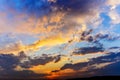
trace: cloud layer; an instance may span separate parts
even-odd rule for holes
[[[119,16],[120,10],[120,1],[118,0],[79,0],[0,0],[0,64],[0,78],[16,78],[21,79],[21,77],[32,79],[38,78],[43,79],[52,79],[56,78],[63,79],[82,77],[110,75],[120,75],[119,71],[120,45],[120,33],[119,29],[120,23],[119,19],[120,15]],[[115,65],[117,67],[115,70]]]

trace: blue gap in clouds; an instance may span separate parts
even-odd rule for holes
[[[46,0],[5,0],[2,2],[6,5],[3,6],[7,8],[9,9],[9,8],[13,10],[17,13],[20,14],[18,13],[22,13],[25,14],[23,13],[30,15],[36,15],[34,16],[38,17],[49,12],[50,10],[50,3]]]
[[[102,23],[102,25],[106,28],[110,27],[110,23],[111,19],[110,18],[107,14],[108,13],[101,13],[100,16],[103,20]]]

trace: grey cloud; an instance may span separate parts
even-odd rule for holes
[[[29,59],[29,60],[22,63],[20,65],[25,68],[29,68],[33,66],[42,65],[44,65],[55,60],[54,59],[53,57],[38,57],[40,58]]]
[[[18,57],[17,57],[12,54],[0,54],[0,65],[3,69],[7,69],[6,70],[15,68],[19,63],[19,61]]]
[[[120,39],[120,36],[117,36],[113,34],[103,34],[99,33],[97,34],[93,37],[97,40],[103,40],[110,41],[114,41]]]
[[[24,52],[22,51],[20,52],[19,52],[18,56],[16,56],[13,54],[0,54],[0,79],[45,79],[45,76],[48,76],[48,74],[41,74],[43,73],[39,74],[32,72],[34,71],[28,70],[27,69],[28,68],[39,65],[44,65],[52,61],[54,61],[56,63],[60,61],[61,60],[61,56],[60,55],[52,56],[44,54],[40,57],[32,59],[30,57],[26,56]],[[18,71],[17,71],[14,69],[18,66],[20,66],[25,69],[26,68],[26,70]],[[21,61],[25,59],[29,60],[28,61],[22,62]]]
[[[95,46],[92,46],[94,47],[83,47],[79,49],[77,49],[72,53],[76,55],[79,54],[77,55],[82,54],[84,55],[87,54],[100,52],[104,52],[104,48],[102,47],[97,46],[99,47]]]
[[[26,61],[22,63],[20,63],[20,66],[25,68],[29,68],[33,66],[42,65],[44,65],[50,62],[52,62],[56,63],[60,61],[61,59],[61,55],[51,56],[44,54],[42,56],[33,58],[34,59],[29,58],[28,61]]]
[[[113,34],[103,33],[97,32],[99,33],[94,33],[94,30],[92,29],[88,29],[90,30],[87,30],[81,33],[80,36],[80,40],[81,40],[94,43],[98,42],[102,40],[109,41],[114,41],[120,39],[120,36],[118,35]]]
[[[91,11],[95,9],[92,8],[96,8],[102,3],[104,3],[104,0],[98,0],[100,1],[96,0],[92,1],[94,0],[74,0],[76,1],[70,0],[56,0],[56,2],[52,4],[53,6],[57,7],[59,11],[62,11],[67,12],[71,14],[87,14],[93,12]]]
[[[32,72],[34,71],[28,70],[19,71],[11,70],[2,70],[4,71],[0,71],[0,80],[5,80],[3,79],[8,80],[6,79],[11,80],[19,80],[17,79],[21,80],[19,79],[23,80],[27,80],[36,79],[41,79],[39,80],[44,79],[46,78],[44,77],[49,75],[47,74],[39,74]]]
[[[88,67],[95,64],[98,64],[112,62],[118,62],[119,61],[120,63],[120,52],[116,53],[117,52],[113,53],[115,52],[106,53],[109,55],[103,56],[102,56],[95,58],[90,59],[88,62],[85,62],[73,64],[66,64],[62,67],[61,68],[60,70],[68,69],[79,70],[83,68],[88,66]],[[90,69],[92,69],[91,67]],[[94,67],[93,68],[94,70]]]
[[[0,54],[0,67],[5,70],[9,70],[7,69],[13,70],[16,66],[20,66],[24,68],[28,68],[39,65],[44,65],[48,63],[53,61],[55,63],[59,62],[61,59],[61,55],[52,56],[51,54],[51,56],[46,54],[43,54],[42,56],[31,58],[29,56],[25,56],[27,55],[22,51],[20,52],[19,52],[18,56],[16,56],[13,54]],[[26,59],[28,60],[26,61],[21,61],[25,59]]]

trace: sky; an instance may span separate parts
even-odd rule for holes
[[[0,78],[5,79],[49,79],[63,79],[80,78],[98,76],[115,76],[120,75],[120,30],[120,0],[0,0]]]

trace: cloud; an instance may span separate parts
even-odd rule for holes
[[[61,56],[59,55],[53,56],[49,56],[44,54],[44,55],[40,57],[36,57],[32,59],[30,58],[29,57],[28,61],[25,61],[19,65],[24,68],[30,68],[34,66],[42,65],[46,65],[48,63],[52,62],[56,63],[60,61],[61,60]]]
[[[119,47],[111,47],[107,50],[105,43],[107,42],[109,43],[113,41],[119,40],[120,38],[117,34],[113,35],[111,30],[109,34],[106,29],[106,25],[100,29],[103,25],[104,21],[102,17],[102,13],[106,14],[112,21],[110,22],[113,24],[119,24],[120,22],[118,19],[119,17],[118,11],[116,10],[119,3],[112,0],[106,0],[108,1],[102,0],[50,0],[15,0],[3,0],[5,1],[0,1],[0,18],[1,16],[0,23],[0,35],[5,34],[9,34],[11,33],[15,35],[18,39],[14,38],[11,36],[13,38],[9,38],[9,36],[4,36],[0,39],[0,43],[2,43],[0,49],[0,71],[3,71],[8,76],[13,77],[15,76],[19,78],[20,76],[25,77],[25,78],[30,76],[43,77],[47,75],[48,74],[38,74],[34,73],[37,69],[40,70],[42,66],[43,67],[50,63],[53,64],[58,65],[56,66],[60,68],[60,70],[54,70],[49,68],[49,70],[53,70],[52,73],[58,73],[62,71],[66,71],[65,76],[73,76],[78,75],[82,76],[82,73],[84,76],[88,75],[92,75],[90,74],[94,71],[98,74],[101,69],[107,65],[113,64],[114,63],[119,62],[119,53],[115,53],[114,49],[120,50],[119,49]],[[39,51],[41,47],[46,47],[50,48],[54,46],[55,47],[54,51],[56,52],[57,51],[56,46],[60,47],[60,51],[57,52],[62,54],[67,53],[68,50],[70,53],[66,54],[65,55],[70,59],[63,59],[66,60],[62,62],[63,56],[58,54],[54,55],[55,54],[48,55],[50,51],[46,49],[46,53],[41,56],[40,55],[42,51],[40,53]],[[25,39],[27,34],[31,37],[28,41],[31,41],[35,36],[36,38],[37,39],[32,42],[27,44],[27,42],[25,45],[24,38],[22,41],[19,37],[19,35],[24,35]],[[81,58],[85,58],[87,55],[87,58],[91,57],[91,54],[96,55],[95,54],[100,52],[104,55],[99,57],[89,59],[88,62],[84,60],[82,62]],[[38,54],[34,56],[36,57],[31,56],[32,51],[33,53],[37,53]],[[23,69],[14,70],[18,67],[22,68]],[[80,56],[80,60],[77,59],[79,59],[78,55],[79,55],[82,54],[82,56]],[[0,72],[1,76],[6,76],[1,73],[3,72]],[[71,51],[72,51],[73,56],[71,56]],[[106,8],[106,6],[108,10],[104,11]],[[76,60],[74,62],[70,61],[72,60]],[[53,65],[55,69],[57,67]],[[105,8],[102,7],[105,5]],[[49,65],[46,67],[47,69]],[[45,71],[46,73],[48,69]],[[40,69],[37,68],[40,67]],[[9,69],[9,71],[6,70]],[[75,49],[72,48],[77,48]],[[14,53],[12,54],[9,53]],[[61,68],[59,67],[62,66]],[[12,74],[9,73],[14,73]]]
[[[9,69],[10,70],[14,70],[17,66],[21,66],[20,67],[25,69],[26,67],[26,69],[30,68],[34,66],[42,65],[46,65],[48,63],[52,62],[56,63],[60,61],[61,61],[61,57],[63,56],[59,55],[51,55],[43,54],[42,56],[34,57],[32,58],[28,56],[22,51],[20,52],[19,52],[17,56],[13,54],[0,54],[0,63],[1,61],[0,67],[5,70]]]
[[[54,6],[58,8],[58,10],[60,10],[64,12],[67,12],[71,14],[87,14],[92,12],[94,12],[89,10],[93,10],[91,9],[95,6],[98,6],[97,3],[98,3],[97,0],[96,1],[88,0],[78,0],[74,1],[70,0],[56,0],[53,4]],[[104,2],[105,1],[101,0],[99,2],[99,6],[101,4],[100,3]]]
[[[120,6],[120,1],[119,0],[113,1],[115,0],[109,0],[105,3],[111,7],[111,9],[115,9],[119,4]]]
[[[56,36],[52,36],[45,38],[44,38],[33,43],[28,45],[23,45],[21,41],[14,43],[15,42],[11,42],[5,45],[4,43],[4,45],[5,47],[2,46],[1,50],[0,48],[0,53],[7,53],[5,54],[10,53],[15,53],[16,54],[21,51],[31,51],[29,50],[35,51],[44,46],[53,46],[63,44],[68,42],[69,38],[69,37],[64,38],[64,36],[60,35],[54,35]]]
[[[102,47],[97,46],[99,47],[95,46],[92,46],[94,47],[85,47],[77,49],[73,52],[73,55],[77,55],[84,54],[82,55],[93,53],[104,52],[104,48]]]
[[[65,11],[66,13],[66,11],[72,13],[77,13],[84,14],[93,12],[93,9],[91,9],[95,7],[93,6],[98,6],[100,5],[105,2],[104,0],[100,0],[99,3],[99,5],[98,4],[98,0],[94,1],[90,0],[78,0],[74,1],[70,0],[64,1],[66,0],[35,0],[37,1],[29,0],[30,1],[24,0],[25,1],[18,0],[14,0],[10,1],[4,0],[5,1],[1,1],[1,5],[2,3],[5,7],[5,10],[11,10],[13,12],[28,14],[28,15],[31,14],[32,16],[35,15],[38,17],[41,15],[43,15],[47,13],[48,14],[49,12],[50,14],[52,10],[53,12],[55,7],[56,8],[61,11]]]
[[[28,56],[22,51],[17,55],[17,56],[13,54],[0,54],[0,64],[1,62],[0,67],[0,79],[23,79],[24,76],[24,79],[46,79],[46,76],[50,75],[46,73],[34,73],[33,70],[28,69],[31,68],[34,66],[42,65],[46,65],[47,63],[52,62],[56,63],[60,61],[61,61],[61,56],[59,55],[54,55],[56,56],[51,55],[51,56],[46,54],[40,55],[42,56],[32,58]],[[19,66],[20,68],[17,67]]]
[[[114,34],[110,33],[111,34],[98,32],[97,34],[92,34],[95,32],[91,29],[89,30],[84,31],[79,35],[77,36],[81,36],[79,38],[80,43],[84,41],[85,42],[89,45],[86,46],[77,48],[73,50],[73,55],[78,55],[82,54],[82,55],[95,53],[109,51],[105,46],[106,44],[102,41],[110,42],[114,42],[120,39],[119,35]],[[112,50],[112,47],[111,48]]]
[[[10,53],[22,51],[27,51],[31,50],[35,51],[39,49],[40,47],[45,46],[51,46],[58,45],[66,43],[71,40],[72,41],[79,41],[77,40],[73,40],[73,37],[71,36],[75,35],[82,34],[82,32],[86,31],[88,28],[89,23],[93,23],[92,21],[99,18],[100,11],[98,11],[99,7],[103,4],[102,3],[104,4],[104,0],[99,0],[101,1],[95,0],[97,1],[87,0],[78,0],[74,1],[70,0],[53,0],[55,1],[47,0],[34,0],[36,1],[31,0],[27,1],[28,0],[23,1],[19,0],[14,0],[10,1],[4,0],[5,1],[1,1],[1,6],[4,6],[5,9],[2,10],[5,10],[1,12],[3,20],[0,20],[0,28],[4,30],[1,31],[2,34],[7,33],[12,33],[19,37],[18,35],[31,35],[36,37],[39,39],[32,43],[33,44],[24,45],[24,40],[17,44],[9,48],[4,49],[0,50],[1,53]],[[90,41],[94,41],[93,40],[91,36],[90,37],[86,37],[86,40]],[[77,36],[74,36],[77,37],[76,39],[80,38]],[[12,21],[14,23],[9,23]],[[99,1],[99,5],[98,3]],[[94,14],[94,18],[93,16]]]
[[[114,63],[104,67],[105,68],[99,69],[94,70],[96,74],[101,76],[102,75],[104,74],[104,76],[110,76],[108,75],[113,76],[119,76],[120,72],[119,73],[120,62],[115,62],[117,63]]]
[[[47,79],[45,77],[49,75],[50,74],[46,74],[42,73],[44,74],[40,73],[42,74],[37,74],[30,70],[17,71],[13,70],[2,70],[4,71],[0,71],[0,79],[15,79],[13,80],[22,79],[20,80],[29,79]]]
[[[107,55],[102,56],[90,59],[89,60],[88,62],[83,62],[72,64],[73,63],[68,63],[64,65],[59,69],[61,70],[56,70],[52,71],[53,75],[52,76],[56,79],[60,78],[61,79],[76,78],[92,77],[95,76],[103,76],[108,75],[106,76],[115,75],[119,75],[119,71],[118,68],[120,62],[119,58],[120,60],[120,52],[110,52],[108,53],[107,54]],[[73,70],[72,72],[69,72],[70,69],[70,71]],[[63,75],[64,73],[64,76],[61,76]],[[57,75],[58,73],[59,75]],[[60,75],[61,73],[62,75]]]
[[[65,64],[62,68],[61,66],[61,70],[68,69],[69,68],[70,69],[79,70],[87,66],[89,67],[94,64],[98,64],[112,62],[117,62],[118,61],[119,63],[120,53],[118,52],[119,53],[115,52],[109,52],[111,53],[107,53],[107,55],[98,57],[97,58],[93,58],[91,59],[87,62],[78,63],[74,64]],[[90,69],[92,69],[91,67]]]
[[[33,49],[31,48],[35,49],[43,46],[52,46],[62,44],[67,43],[69,39],[68,37],[65,37],[61,35],[54,35],[56,36],[51,36],[44,39],[38,41],[30,45],[26,46],[26,48],[30,49],[28,48]]]
[[[15,69],[18,65],[22,64],[20,63],[29,57],[22,51],[17,54],[19,55],[15,55],[11,53],[9,54],[2,54],[1,52],[0,57],[0,63],[1,61],[0,67],[4,70],[14,70],[14,67]]]
[[[93,1],[89,0],[90,1],[84,0],[78,0],[76,1],[68,0],[69,2],[68,4],[67,1],[63,0],[57,0],[54,2],[53,3],[46,0],[38,0],[34,1],[30,0],[30,1],[25,0],[24,2],[20,0],[12,0],[7,2],[6,5],[11,7],[10,9],[7,7],[10,10],[15,10],[14,13],[19,12],[25,14],[15,15],[17,14],[12,15],[14,16],[10,15],[10,11],[8,11],[8,13],[4,16],[8,16],[7,19],[7,20],[11,18],[10,17],[12,18],[13,22],[17,20],[17,24],[19,25],[10,25],[13,26],[18,26],[13,28],[12,28],[8,31],[11,31],[13,33],[15,32],[29,34],[38,34],[43,32],[47,32],[48,33],[47,35],[54,31],[54,33],[59,32],[63,33],[63,35],[65,31],[67,34],[70,30],[75,29],[75,26],[79,26],[79,28],[81,28],[87,24],[85,23],[91,22],[92,19],[92,15],[89,14],[89,12],[96,12],[93,14],[95,17],[97,11],[93,11],[98,9],[93,7],[97,5],[98,7],[97,1]],[[46,9],[57,7],[58,9],[58,11],[51,10],[49,15],[41,16],[41,17],[37,19],[33,17],[27,17],[26,14],[30,14],[34,16],[34,14],[40,15],[41,14],[46,14],[41,12],[47,12]],[[70,12],[71,14],[75,12],[80,14],[78,16],[74,15],[71,15],[71,16],[65,13],[69,13],[69,11],[64,9],[66,9],[70,7]],[[100,2],[105,2],[101,0],[99,3],[100,5]],[[60,9],[64,10],[63,11],[63,12],[59,10]],[[89,18],[91,19],[89,22],[88,19]],[[23,27],[19,27],[20,24]],[[48,8],[46,8],[47,5]],[[84,15],[81,14],[85,13],[84,14]],[[6,7],[5,4],[4,6]],[[72,11],[75,10],[77,11]],[[5,21],[4,24],[6,21],[5,19]],[[74,8],[73,6],[74,4]],[[7,26],[9,26],[8,24]],[[80,4],[82,5],[79,5]],[[45,7],[45,10],[44,8]],[[75,19],[77,20],[74,20]]]
[[[15,56],[12,54],[0,54],[0,64],[1,62],[0,66],[4,69],[6,69],[6,70],[15,68],[19,63],[19,59]]]
[[[110,10],[108,14],[112,21],[110,22],[113,24],[119,24],[120,22],[119,18],[120,18],[119,12],[115,9],[116,10]]]
[[[106,5],[108,8],[106,13],[109,17],[111,19],[111,23],[110,23],[112,26],[113,28],[113,25],[119,24],[120,22],[119,18],[120,14],[119,16],[119,11],[120,1],[119,0],[113,1],[115,0],[107,0],[106,3]]]

